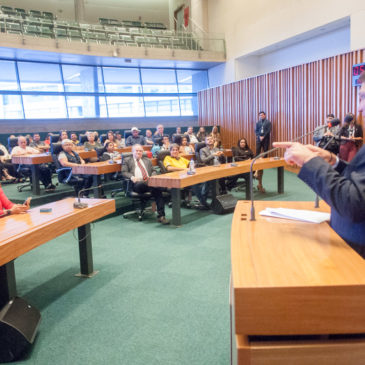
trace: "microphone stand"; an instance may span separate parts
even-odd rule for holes
[[[88,207],[88,204],[83,202],[81,202],[81,193],[87,191],[92,190],[96,188],[101,188],[102,186],[103,185],[99,185],[95,187],[85,188],[80,190],[77,197],[78,199],[78,200],[74,202],[73,207],[76,209],[83,209]]]
[[[255,212],[253,194],[253,166],[257,159],[258,159],[265,156],[266,155],[279,149],[279,147],[276,147],[260,154],[253,158],[250,167],[250,186],[251,204],[251,208],[250,221],[255,221]],[[315,129],[290,141],[291,142],[295,142],[302,139],[307,136],[312,134],[316,131],[323,128],[323,129],[327,127],[327,125],[323,126]]]

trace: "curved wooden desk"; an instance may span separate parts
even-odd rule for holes
[[[259,212],[267,207],[282,207],[298,209],[314,209],[314,202],[283,202],[255,201],[256,221],[250,222],[250,201],[238,201],[233,218],[231,238],[231,254],[232,272],[231,301],[233,308],[233,338],[237,345],[232,347],[235,364],[265,365],[292,364],[298,365],[327,364],[363,364],[365,359],[365,330],[365,261],[342,240],[330,227],[328,223],[314,224],[260,216]],[[329,211],[328,206],[321,201],[320,211]],[[357,337],[351,337],[351,334],[361,334]]]

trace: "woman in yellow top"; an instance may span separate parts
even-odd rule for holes
[[[183,157],[179,156],[179,144],[170,144],[170,156],[165,156],[163,163],[166,168],[169,172],[186,170],[189,165],[189,161]],[[192,190],[199,200],[200,204],[194,207],[203,210],[211,209],[210,208],[206,201],[207,197],[207,191],[205,187],[205,183],[200,183],[202,184],[197,184],[192,186]]]
[[[179,145],[177,144],[171,144],[170,147],[170,156],[166,156],[164,159],[163,163],[166,168],[169,172],[175,171],[179,171],[187,169],[189,165],[189,160],[179,156]]]

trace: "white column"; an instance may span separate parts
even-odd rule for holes
[[[85,19],[85,7],[84,0],[74,0],[75,14],[75,21],[79,23],[84,23]]]

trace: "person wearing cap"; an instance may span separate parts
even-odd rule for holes
[[[136,144],[143,145],[145,145],[145,139],[143,136],[139,135],[140,130],[137,127],[133,127],[131,130],[132,134],[126,140],[126,146],[132,146]]]
[[[294,142],[274,142],[274,147],[287,148],[283,158],[290,164],[296,164],[302,168],[297,176],[308,185],[325,201],[331,206],[331,227],[357,252],[365,259],[365,145],[361,148],[353,159],[349,163],[340,159],[332,153],[315,146],[309,145],[304,145]],[[359,93],[360,101],[358,111],[365,113],[365,71],[359,76],[362,83]]]
[[[60,152],[58,156],[58,160],[63,167],[70,167],[78,165],[82,165],[86,162],[80,157],[78,153],[74,151],[74,145],[71,139],[63,139],[62,142],[62,147],[63,151]],[[72,175],[72,176],[78,179],[79,182],[76,188],[77,193],[82,189],[90,189],[93,183],[93,175]],[[89,191],[90,190],[86,190],[83,195],[84,197],[88,197]]]

